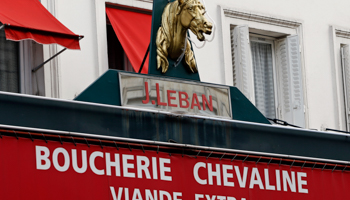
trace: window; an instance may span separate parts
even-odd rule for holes
[[[151,11],[128,7],[108,4],[106,8],[107,20],[107,30],[108,52],[109,68],[130,71],[139,72],[140,67],[145,55],[150,42],[151,26]],[[148,56],[142,68],[142,73],[148,73]]]
[[[350,57],[349,53],[350,39],[350,33],[349,29],[345,29],[340,27],[334,26],[330,26],[333,32],[332,36],[334,48],[333,47],[334,59],[333,68],[335,85],[335,89],[334,91],[337,97],[334,103],[337,109],[336,116],[338,121],[336,125],[330,128],[346,131],[350,131],[350,113],[349,109],[350,103],[350,96],[349,77]]]
[[[231,26],[231,45],[233,73],[233,85],[239,88],[244,95],[268,118],[277,118],[305,128],[304,104],[303,93],[299,40],[298,35],[280,35],[277,37],[272,37],[279,33],[266,32],[258,31],[245,25]]]
[[[29,40],[17,42],[8,40],[5,37],[5,32],[2,28],[0,31],[0,91],[29,94],[40,95],[44,96],[44,75],[42,70],[37,71],[36,73],[32,73],[31,70],[38,65],[43,61],[43,56],[42,45],[41,45]]]
[[[107,38],[108,44],[107,42],[108,50],[108,61],[109,69],[113,69],[129,71],[134,72],[134,71],[130,62],[120,42],[113,29],[112,25],[111,25],[108,20],[107,25]]]
[[[347,43],[346,45],[341,45],[341,62],[342,66],[343,82],[344,102],[346,125],[347,123],[347,130],[350,131],[350,47]]]
[[[20,83],[19,62],[19,44],[20,43],[7,40],[6,41],[4,29],[3,31],[2,29],[0,32],[0,91],[13,92],[17,93],[20,92]]]

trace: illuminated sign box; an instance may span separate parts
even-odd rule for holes
[[[160,78],[142,75],[126,73],[119,73],[121,104],[122,106],[126,106],[152,109],[166,111],[179,114],[189,114],[210,116],[215,117],[232,118],[230,99],[230,91],[229,87],[180,80]]]

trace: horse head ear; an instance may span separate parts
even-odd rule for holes
[[[183,4],[185,0],[178,0],[179,4],[179,5]]]

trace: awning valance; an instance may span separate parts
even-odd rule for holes
[[[34,40],[39,43],[44,44],[51,44],[55,43],[63,46],[69,49],[80,49],[79,42],[79,38],[83,37],[75,34],[66,27],[60,22],[37,0],[0,0],[0,21],[5,27],[6,38],[9,40],[20,41],[18,40],[30,39]]]
[[[152,16],[147,14],[140,13],[107,7],[106,10],[107,15],[112,26],[123,48],[135,71],[138,72],[150,42]],[[142,69],[141,73],[148,73],[148,64],[149,60],[147,55],[147,60],[146,60]]]

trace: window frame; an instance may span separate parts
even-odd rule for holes
[[[259,35],[253,33],[249,33],[249,42],[254,42],[266,44],[270,44],[272,49],[272,62],[273,76],[274,92],[275,110],[275,114],[276,118],[280,118],[281,117],[279,107],[280,107],[279,104],[281,102],[279,97],[280,89],[280,84],[278,84],[278,68],[276,65],[276,53],[275,42],[276,38],[271,37],[267,36]],[[258,39],[261,38],[266,40],[263,41]],[[252,103],[255,105],[256,103],[257,102]]]
[[[301,82],[303,89],[302,93],[304,101],[304,108],[303,106],[305,128],[309,127],[308,101],[307,98],[307,89],[305,86],[306,81],[304,76],[305,72],[304,47],[303,49],[303,25],[301,22],[272,16],[251,12],[236,9],[225,6],[220,6],[221,12],[222,44],[223,48],[224,66],[224,70],[225,84],[229,85],[233,85],[232,55],[231,54],[231,27],[248,24],[249,26],[249,32],[254,34],[270,36],[276,38],[276,42],[280,37],[285,37],[289,35],[298,35],[299,39],[300,50],[301,78]],[[281,115],[280,108],[277,108],[278,112],[276,116],[280,117]],[[278,101],[280,101],[280,95],[278,95]]]
[[[333,128],[346,131],[350,131],[350,119],[347,118],[346,106],[345,86],[344,84],[343,75],[342,61],[341,48],[344,45],[350,45],[350,29],[346,29],[341,27],[331,26],[332,33],[333,51],[333,68],[334,70],[333,77],[336,89],[335,91],[337,99],[336,103],[337,111],[336,115],[337,119],[337,127]]]

